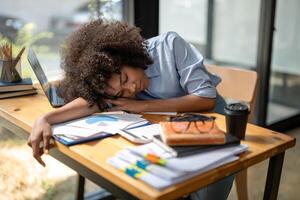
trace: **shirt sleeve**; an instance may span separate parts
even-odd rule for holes
[[[186,93],[208,98],[216,98],[216,89],[211,80],[203,64],[203,56],[193,47],[182,38],[178,34],[174,32],[167,32],[167,38],[168,48],[170,48],[174,55],[176,69],[179,75],[180,80],[180,84],[183,89]]]

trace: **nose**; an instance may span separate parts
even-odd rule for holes
[[[134,83],[130,84],[128,84],[123,88],[126,89],[130,94],[134,94],[136,91],[136,84]]]

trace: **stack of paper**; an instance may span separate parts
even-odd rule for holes
[[[5,98],[20,96],[32,94],[36,94],[37,93],[35,88],[33,87],[31,78],[25,78],[20,81],[16,82],[10,82],[0,81],[0,99]],[[1,67],[1,62],[0,65]]]
[[[109,158],[107,162],[132,177],[140,180],[157,189],[162,189],[169,186],[205,172],[209,170],[220,166],[236,160],[238,159],[237,155],[247,150],[247,145],[239,145],[232,147],[228,147],[207,152],[184,157],[179,158],[175,157],[170,157],[168,153],[155,143],[150,143],[145,145],[126,149],[119,152],[113,157]]]
[[[143,125],[149,122],[145,119],[141,117],[143,115],[131,114],[124,112],[108,112],[106,113],[99,113],[86,117],[58,124],[52,126],[52,133],[54,138],[66,145],[70,145],[77,144],[83,142],[106,137],[118,133],[120,129],[126,129],[135,127]]]

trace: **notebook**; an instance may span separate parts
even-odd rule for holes
[[[19,91],[28,90],[33,88],[32,83],[32,82],[31,78],[25,78],[20,81],[16,82],[8,82],[0,81],[0,91],[1,93],[4,92]]]
[[[33,89],[18,91],[2,92],[0,92],[0,99],[14,97],[27,95],[36,94],[37,92],[35,88],[31,88]]]
[[[66,126],[58,126],[53,128],[52,127],[53,137],[54,139],[67,146],[69,146],[82,143],[104,138],[109,137],[115,135],[110,133],[99,131],[101,130],[96,130],[78,127]]]
[[[220,145],[203,145],[183,146],[175,146],[171,147],[164,144],[162,140],[160,135],[155,135],[153,139],[153,140],[159,144],[159,143],[165,147],[166,148],[176,157],[181,157],[195,154],[205,152],[222,148],[227,147],[235,146],[240,144],[240,140],[236,137],[230,134],[225,134],[225,143]]]
[[[203,121],[199,120],[200,121],[163,121],[159,123],[161,128],[161,135],[163,142],[171,146],[181,146],[200,145],[223,144],[225,143],[225,132],[218,128],[218,127],[214,120],[207,121]]]

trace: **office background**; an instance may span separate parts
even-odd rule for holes
[[[38,1],[34,0],[1,0],[0,15],[0,33],[11,40],[17,45],[32,44],[37,51],[38,56],[43,66],[52,79],[58,79],[62,77],[62,72],[59,66],[59,50],[66,36],[81,24],[91,19],[99,16],[109,19],[123,20],[141,27],[143,36],[148,38],[167,31],[176,31],[189,42],[195,45],[204,56],[206,60],[205,62],[256,70],[260,80],[258,89],[254,123],[283,132],[299,126],[300,116],[300,56],[300,38],[299,34],[300,28],[300,1],[296,0],[193,0],[100,0],[53,0],[49,1],[45,0]],[[31,72],[25,58],[22,62],[24,76],[29,76]]]
[[[228,0],[153,0],[149,1],[117,0],[106,1],[86,0],[46,1],[5,0],[1,1],[0,16],[1,23],[0,33],[14,40],[18,31],[24,29],[31,34],[32,40],[38,40],[33,43],[40,50],[39,55],[43,65],[54,80],[61,77],[59,66],[59,49],[67,35],[81,24],[98,15],[110,19],[123,20],[139,26],[143,29],[142,34],[147,38],[168,31],[176,31],[188,41],[194,44],[204,56],[207,62],[255,70],[259,72],[260,84],[257,101],[255,122],[260,125],[267,126],[277,130],[284,130],[295,127],[300,118],[299,92],[300,86],[300,71],[299,67],[300,41],[299,33],[300,27],[300,16],[299,12],[300,2],[296,0],[269,0],[265,1],[257,0],[248,1]],[[40,33],[45,33],[39,39]]]

